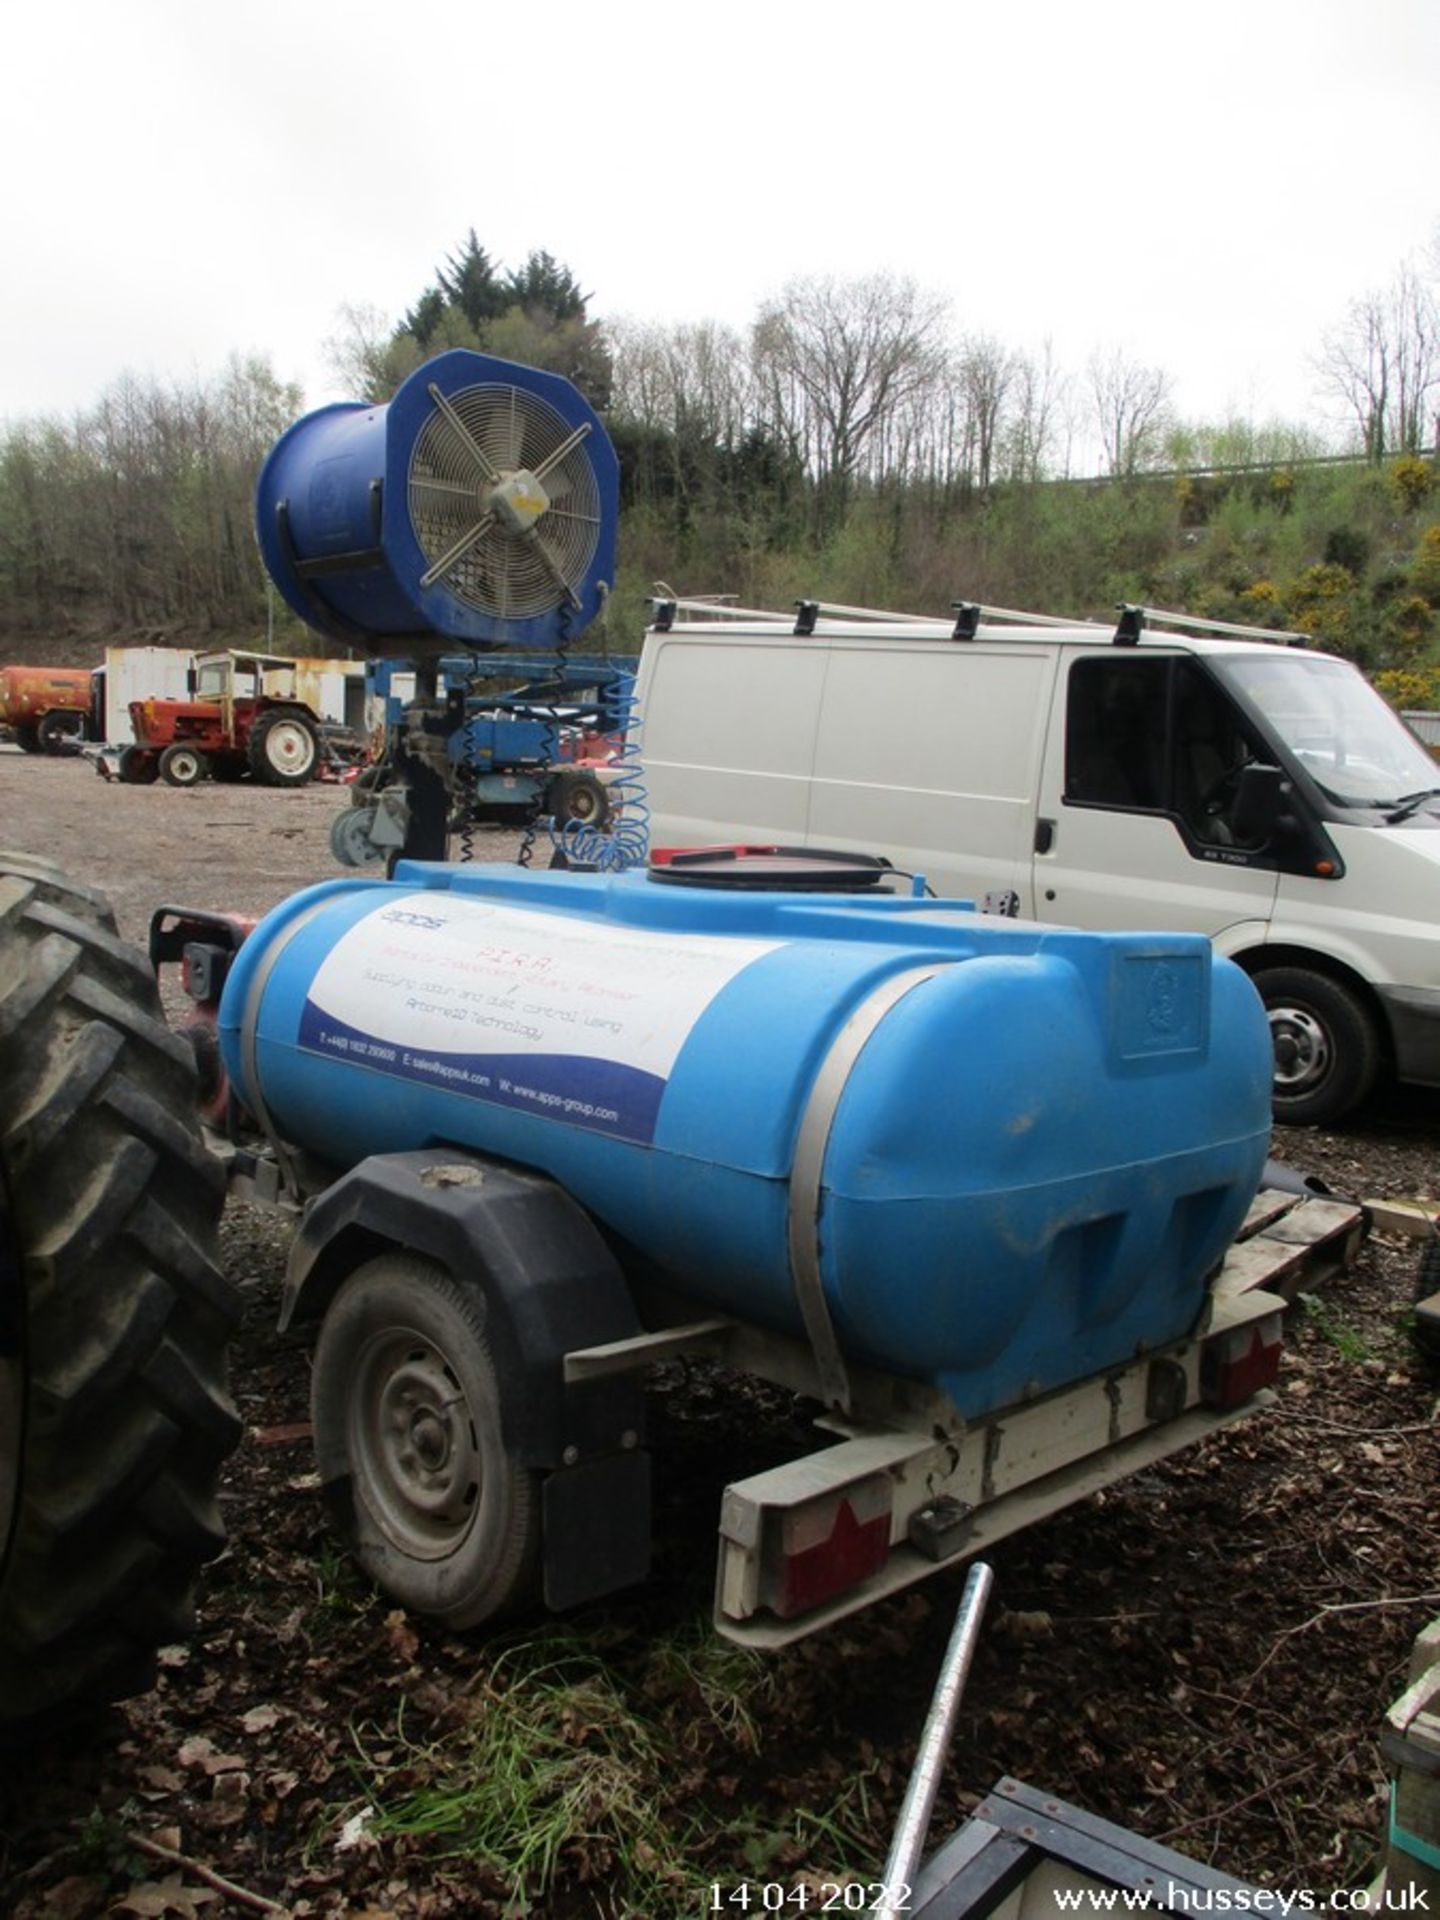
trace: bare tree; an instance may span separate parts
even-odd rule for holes
[[[820,527],[836,524],[871,448],[905,407],[936,383],[940,367],[944,302],[921,293],[911,281],[878,274],[852,280],[812,279],[792,281],[778,299],[763,307],[753,329],[752,346],[759,402],[765,424],[815,476]]]
[[[992,336],[970,336],[964,341],[959,362],[961,381],[973,438],[975,484],[983,490],[991,485],[1000,444],[1006,404],[1018,373],[1018,357]]]
[[[395,332],[394,323],[374,305],[344,303],[337,310],[338,331],[325,340],[322,351],[328,368],[338,385],[350,396],[383,403],[394,389],[390,381],[389,353]]]
[[[1352,300],[1344,320],[1326,335],[1317,366],[1323,385],[1353,416],[1366,457],[1377,462],[1392,452],[1416,452],[1424,443],[1431,426],[1431,408],[1440,389],[1440,308],[1434,287],[1408,262],[1398,270],[1389,288]]]
[[[1052,342],[1047,339],[1038,358],[1022,353],[1014,355],[1013,398],[1004,453],[1004,467],[1009,478],[1021,482],[1036,482],[1049,471],[1053,449],[1065,423],[1071,379],[1057,367]]]
[[[1126,478],[1141,469],[1151,458],[1164,428],[1172,381],[1166,371],[1131,360],[1120,347],[1093,354],[1087,368],[1096,424],[1099,429],[1108,473]]]

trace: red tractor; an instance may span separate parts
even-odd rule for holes
[[[184,701],[148,699],[130,704],[135,743],[120,754],[120,780],[145,785],[159,778],[174,786],[189,786],[207,777],[233,782],[248,775],[271,786],[299,786],[314,778],[322,766],[326,731],[318,714],[296,694],[296,661],[269,655],[228,652],[199,658],[194,673],[192,698]]]

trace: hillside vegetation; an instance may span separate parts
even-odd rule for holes
[[[622,461],[619,570],[602,644],[634,650],[656,581],[684,593],[731,593],[741,604],[785,607],[799,597],[943,614],[954,600],[1106,618],[1118,601],[1136,601],[1265,626],[1298,628],[1355,659],[1399,705],[1440,706],[1440,469],[1426,441],[1440,384],[1440,316],[1434,282],[1403,268],[1390,292],[1354,304],[1316,365],[1347,417],[1350,458],[1339,457],[1333,428],[1177,420],[1168,375],[1110,351],[1078,374],[985,337],[957,333],[944,306],[890,277],[794,282],[742,334],[722,327],[597,323],[570,272],[543,252],[507,274],[470,235],[398,324],[352,308],[330,354],[345,390],[376,403],[433,354],[464,345],[566,374],[602,410]],[[306,404],[254,355],[185,388],[123,378],[85,414],[0,427],[0,657],[92,662],[107,643],[313,645],[266,583],[252,529],[254,479],[268,449]]]

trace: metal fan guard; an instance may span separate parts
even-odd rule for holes
[[[408,507],[415,538],[430,564],[442,557],[486,515],[486,496],[494,482],[475,454],[478,446],[496,475],[539,470],[573,432],[573,426],[542,397],[510,385],[485,382],[446,396],[474,445],[469,446],[438,408],[429,416],[416,440],[408,471]],[[443,573],[445,589],[464,604],[494,618],[514,620],[547,614],[565,597],[560,581],[577,593],[596,554],[601,524],[599,491],[583,440],[542,478],[551,503],[530,537],[516,535],[497,521]]]

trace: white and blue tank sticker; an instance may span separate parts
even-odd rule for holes
[[[730,980],[781,943],[656,932],[425,892],[389,902],[361,918],[337,941],[315,974],[301,1013],[297,1042],[303,1051],[641,1143],[650,1142],[671,1068],[700,1015]]]

